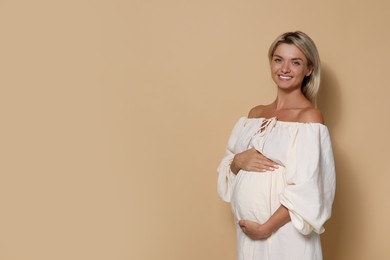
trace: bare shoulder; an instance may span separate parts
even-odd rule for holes
[[[266,109],[267,111],[267,107],[269,106],[263,105],[259,105],[254,107],[249,111],[248,116],[248,118],[258,118],[263,117],[263,114]]]
[[[298,120],[299,122],[308,123],[319,123],[324,124],[323,114],[322,113],[319,109],[312,107],[307,107],[309,108],[302,109],[300,112],[298,116]]]

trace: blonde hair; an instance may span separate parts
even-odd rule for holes
[[[276,38],[269,48],[268,57],[271,63],[275,51],[278,46],[283,43],[288,44],[292,44],[299,48],[305,56],[308,62],[308,66],[312,68],[313,70],[309,76],[305,77],[302,83],[301,90],[307,99],[316,107],[316,98],[319,90],[320,84],[320,78],[321,64],[319,55],[316,46],[314,42],[309,36],[304,33],[299,31],[293,32],[287,32],[283,34]]]

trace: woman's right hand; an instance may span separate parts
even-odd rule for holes
[[[252,148],[237,154],[234,157],[230,167],[233,173],[236,174],[238,173],[240,169],[247,171],[263,172],[268,171],[272,171],[278,168],[277,164],[260,153],[260,152],[253,148]]]

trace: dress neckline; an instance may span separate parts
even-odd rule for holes
[[[243,118],[247,119],[248,120],[253,120],[270,121],[276,121],[277,123],[288,124],[296,124],[309,125],[313,124],[314,125],[320,125],[325,127],[327,126],[323,124],[318,122],[305,122],[287,121],[282,121],[280,120],[276,117],[264,118],[266,117],[255,117],[251,118],[244,116]]]

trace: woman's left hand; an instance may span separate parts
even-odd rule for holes
[[[238,223],[243,232],[249,237],[254,240],[257,240],[264,239],[270,236],[272,232],[267,229],[267,225],[261,224],[248,220],[240,220]]]

